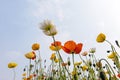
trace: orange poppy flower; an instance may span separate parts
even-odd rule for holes
[[[74,41],[70,40],[71,41],[67,41],[64,45],[63,47],[62,45],[62,48],[65,52],[69,54],[73,53],[78,54],[81,52],[83,44],[81,43],[76,44]]]
[[[50,45],[54,46],[61,46],[61,42],[59,41],[56,41]]]
[[[32,46],[32,50],[39,50],[40,46],[38,43],[34,43]]]

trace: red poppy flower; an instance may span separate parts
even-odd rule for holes
[[[62,45],[62,48],[66,53],[71,54],[73,53],[78,54],[81,52],[83,44],[81,43],[76,44],[74,41],[70,40],[71,41],[67,41],[64,45],[63,47]]]

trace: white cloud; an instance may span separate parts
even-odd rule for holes
[[[65,1],[57,0],[51,0],[53,1],[46,0],[42,1],[44,0],[28,0],[28,1],[31,5],[32,6],[32,10],[30,11],[32,14],[34,16],[39,18],[40,16],[40,18],[43,17],[48,17],[49,19],[50,15],[52,17],[57,17],[61,22],[64,18],[64,13],[62,7],[65,3]]]

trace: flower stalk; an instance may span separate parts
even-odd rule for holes
[[[100,63],[103,61],[105,61],[110,68],[114,76],[115,75],[116,75],[113,69],[109,63],[106,59],[103,58],[99,60],[99,64]],[[117,78],[114,79],[117,80]]]
[[[60,54],[59,50],[57,50],[58,56],[59,54],[60,61],[58,62],[63,63],[64,63],[64,62]],[[64,66],[66,71],[67,71],[69,78],[71,79],[70,73],[69,72],[67,68],[65,67],[67,66]],[[55,44],[55,40],[56,41],[54,36],[52,36],[53,41]],[[56,47],[56,44],[55,45]]]

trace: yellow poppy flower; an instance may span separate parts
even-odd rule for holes
[[[32,46],[32,50],[39,50],[40,46],[38,43],[34,43]]]
[[[116,54],[116,53],[113,52],[107,56],[110,60],[111,59],[115,58]]]
[[[22,80],[26,80],[28,79],[24,77]]]
[[[106,38],[105,34],[101,33],[97,36],[96,41],[99,43],[101,43],[105,41],[106,39]]]
[[[61,46],[55,46],[57,47],[53,46],[50,46],[50,49],[53,51],[57,51],[61,49]]]
[[[73,70],[71,74],[73,75],[73,76],[77,74],[77,72]]]
[[[26,53],[25,56],[26,58],[31,59],[35,57],[35,54],[32,52],[28,52],[30,53]]]
[[[53,51],[57,51],[61,49],[61,42],[60,41],[56,41],[52,43],[51,44],[50,49]]]
[[[51,60],[55,60],[56,58],[55,52],[54,54],[53,52],[50,58]]]
[[[78,72],[77,73],[77,68],[74,68],[72,72],[71,71],[72,76],[76,75]]]
[[[57,63],[59,62],[59,59],[56,59],[54,60],[56,64]]]
[[[8,68],[15,68],[17,65],[18,64],[14,62],[10,62],[9,64],[8,62]]]
[[[105,71],[105,74],[109,74],[109,72],[107,71]]]
[[[78,66],[82,64],[82,61],[78,62],[76,62],[75,61],[74,66]]]
[[[83,67],[82,65],[82,70],[84,71],[88,69],[88,66],[84,65]]]
[[[22,76],[26,76],[26,73],[23,73]]]

